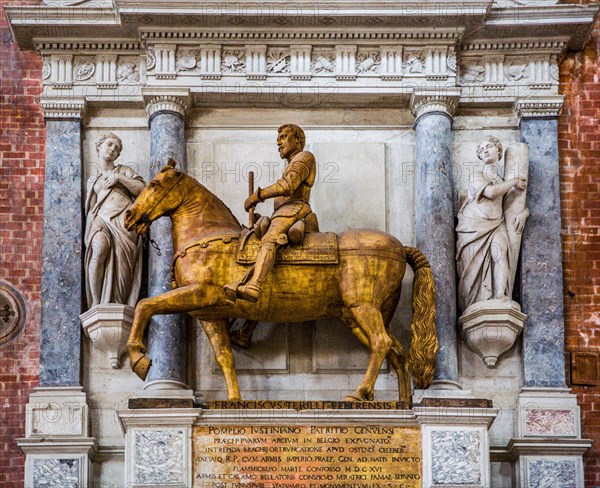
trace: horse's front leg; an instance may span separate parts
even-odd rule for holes
[[[143,335],[149,321],[154,315],[163,314],[182,313],[192,311],[207,305],[206,293],[202,293],[203,285],[196,284],[182,287],[157,296],[143,299],[136,305],[133,323],[127,345],[132,370],[143,380],[145,380],[152,362],[145,354],[146,350],[143,344]]]
[[[213,321],[201,321],[201,324],[211,344],[216,360],[224,375],[228,393],[228,401],[234,401],[241,400],[241,396],[236,373],[229,332],[229,323],[227,319]]]

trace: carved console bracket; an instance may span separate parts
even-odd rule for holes
[[[85,334],[96,348],[105,353],[108,357],[112,368],[117,370],[120,366],[121,360],[126,351],[126,345],[133,321],[134,309],[130,306],[118,304],[102,304],[92,308],[80,316],[81,323]]]
[[[497,299],[475,303],[468,307],[459,319],[461,330],[461,336],[468,348],[480,357],[488,368],[495,368],[499,356],[511,349],[523,329],[527,316],[521,312],[518,302]]]

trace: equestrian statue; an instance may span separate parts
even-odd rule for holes
[[[318,221],[309,204],[310,191],[315,181],[316,163],[313,154],[304,150],[305,135],[299,126],[288,124],[279,128],[277,142],[281,158],[288,160],[282,176],[275,184],[252,192],[245,202],[245,209],[252,214],[257,203],[274,198],[275,211],[271,217],[260,217],[254,226],[252,217],[249,228],[242,226],[227,206],[199,182],[177,169],[175,161],[170,160],[140,194],[126,213],[125,224],[128,229],[144,235],[153,221],[164,215],[171,217],[174,254],[172,268],[174,289],[160,295],[143,299],[137,304],[128,344],[132,370],[144,380],[151,365],[143,343],[144,330],[152,316],[159,314],[187,313],[199,320],[212,346],[216,360],[224,374],[229,400],[241,400],[234,362],[229,326],[230,317],[245,319],[252,324],[259,322],[287,323],[339,318],[371,353],[365,375],[356,390],[346,397],[345,401],[373,401],[375,380],[386,356],[398,377],[399,399],[408,403],[411,399],[410,372],[416,387],[427,388],[432,381],[437,350],[434,276],[425,257],[418,249],[404,246],[395,237],[377,230],[355,229],[338,234],[318,232]],[[406,262],[414,269],[412,337],[408,352],[391,332],[389,326],[399,301]]]

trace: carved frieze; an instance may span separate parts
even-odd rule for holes
[[[238,48],[225,48],[222,53],[222,72],[228,74],[240,74],[245,72],[246,66],[245,52],[243,46]]]
[[[356,70],[357,74],[378,74],[381,64],[381,53],[379,49],[365,48],[359,48],[357,53],[356,60]]]
[[[425,70],[425,53],[421,50],[409,49],[405,49],[404,53],[403,66],[403,70],[406,74],[410,74],[417,75],[424,74]]]
[[[117,71],[117,81],[120,83],[127,83],[134,84],[139,83],[141,78],[140,67],[140,61],[138,57],[119,57]]]
[[[177,50],[176,60],[177,72],[193,72],[198,71],[198,61],[200,56],[200,52],[196,49],[185,48]]]
[[[314,74],[332,74],[335,70],[335,56],[336,58],[335,50],[331,48],[314,48],[312,53],[311,70]]]
[[[206,80],[237,77],[263,82],[269,77],[286,77],[291,81],[325,83],[344,81],[344,90],[357,88],[360,93],[369,92],[367,77],[398,84],[428,83],[465,87],[461,98],[468,102],[496,100],[512,101],[518,97],[543,94],[554,95],[558,90],[558,60],[566,45],[564,41],[468,43],[455,49],[456,34],[450,33],[422,33],[356,32],[351,37],[346,33],[273,33],[270,37],[260,32],[247,32],[240,30],[226,35],[221,32],[142,32],[143,46],[138,42],[94,42],[83,44],[68,42],[60,45],[41,42],[36,44],[44,56],[45,61],[42,75],[46,84],[60,90],[58,97],[79,97],[96,96],[95,101],[123,96],[130,100],[140,98],[141,88],[185,76],[191,91],[200,90]],[[93,82],[98,90],[93,92],[80,87]]]
[[[266,68],[267,66],[267,73],[277,75],[285,74],[290,72],[290,60],[291,58],[289,49],[283,48],[270,48],[267,53]]]
[[[90,57],[77,57],[74,59],[73,76],[74,81],[86,81],[92,78],[95,72],[95,63],[94,58]]]

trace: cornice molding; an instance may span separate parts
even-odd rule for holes
[[[440,89],[418,89],[413,92],[410,102],[410,108],[415,118],[415,122],[424,115],[435,112],[444,114],[452,118],[457,107],[460,97],[460,89],[448,88],[442,88]]]
[[[86,52],[109,51],[133,53],[131,52],[146,53],[142,43],[138,41],[126,40],[115,40],[109,41],[102,39],[95,39],[87,41],[75,40],[64,40],[58,41],[50,39],[35,39],[34,46],[37,51],[48,53],[55,51],[71,51]]]
[[[47,119],[61,119],[68,118],[72,119],[75,118],[82,119],[84,113],[86,104],[85,100],[73,101],[52,101],[41,99],[41,105],[44,116]]]
[[[524,53],[546,51],[556,53],[561,52],[567,48],[568,38],[555,39],[551,40],[534,40],[524,38],[520,39],[493,39],[471,40],[460,45],[461,55],[477,55],[486,54],[486,52],[496,52],[507,51],[507,54],[520,54]]]
[[[563,105],[564,99],[564,95],[557,95],[555,96],[526,98],[516,99],[514,106],[514,110],[519,118],[536,118],[557,117]]]
[[[388,41],[392,42],[401,41],[442,41],[446,43],[453,43],[460,40],[465,28],[459,28],[430,30],[424,29],[404,29],[400,31],[385,31],[369,30],[348,32],[347,30],[334,31],[310,30],[295,31],[283,30],[235,30],[227,29],[213,30],[167,29],[140,29],[140,38],[146,42],[169,40],[171,42],[176,41],[182,43],[198,41],[225,42],[240,42],[244,41],[267,42],[289,41],[294,42],[307,42],[370,41],[377,42]]]

